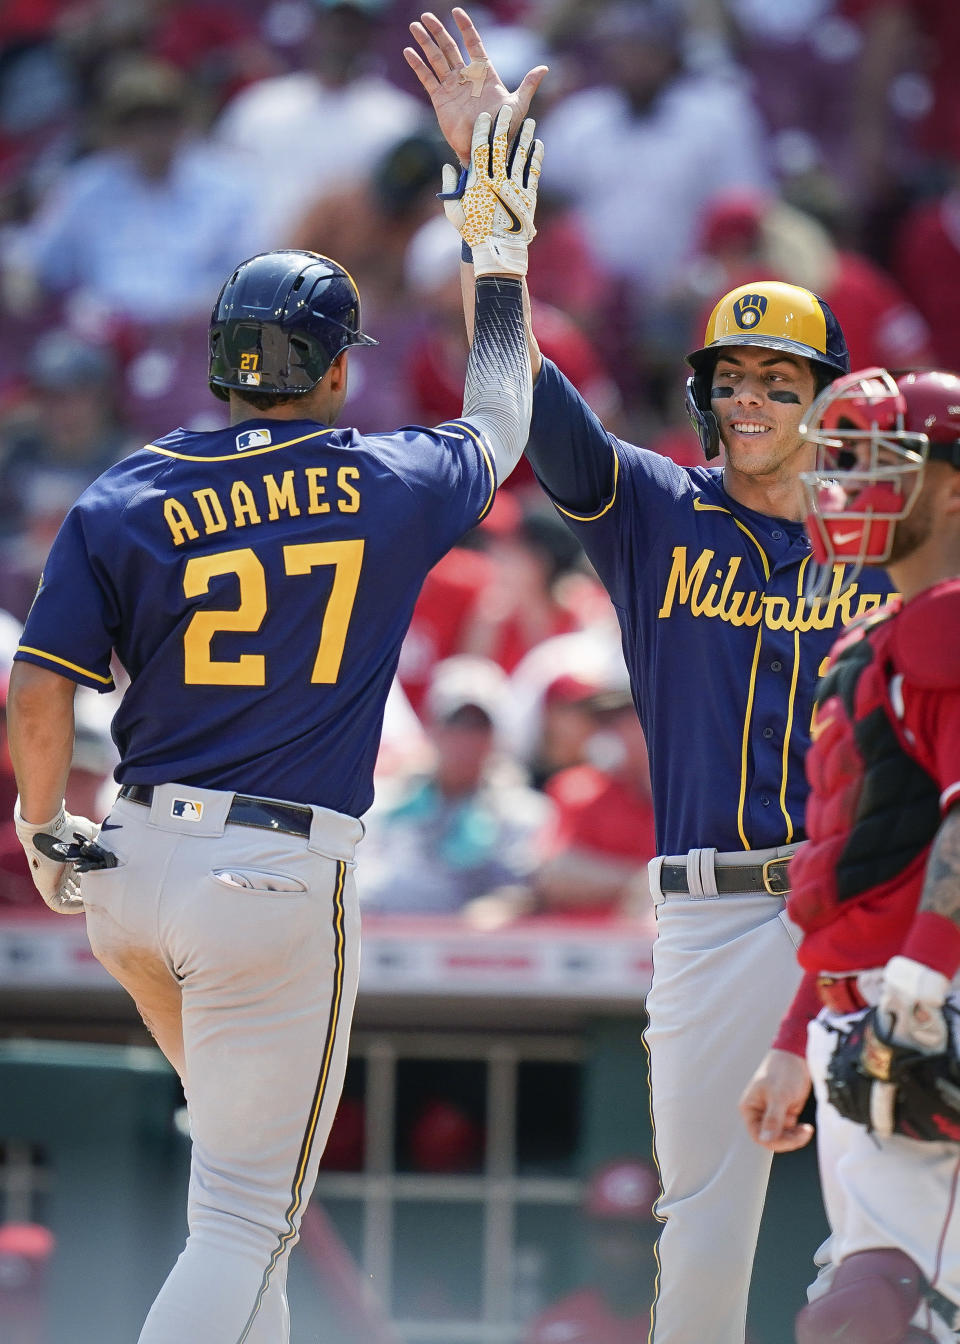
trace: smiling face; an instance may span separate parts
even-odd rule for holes
[[[735,346],[719,351],[711,385],[711,407],[718,420],[728,469],[745,477],[782,478],[795,475],[810,466],[811,448],[800,439],[799,428],[816,392],[816,381],[811,363],[804,358],[758,346]]]

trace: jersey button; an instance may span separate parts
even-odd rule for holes
[[[782,662],[779,660],[773,660],[770,665],[770,669],[775,672],[778,672],[782,670]]]
[[[774,735],[774,730],[770,727],[765,727],[762,734],[765,739],[771,739]]]
[[[770,797],[766,795],[762,795],[760,799],[761,804],[765,807],[769,806],[771,801]]]
[[[784,537],[782,531],[778,530],[775,530],[771,532],[772,539],[776,540],[780,540]]]

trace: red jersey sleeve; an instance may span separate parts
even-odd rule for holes
[[[810,1021],[817,1017],[822,1005],[817,988],[817,972],[806,971],[801,981],[793,1001],[783,1018],[771,1048],[786,1051],[803,1057],[806,1053],[807,1029]]]
[[[935,739],[937,774],[941,787],[941,808],[945,812],[960,799],[960,689],[948,694],[942,694],[939,698]]]
[[[960,799],[960,687],[953,689],[935,689],[918,691],[908,688],[905,727],[924,751],[924,764],[934,777],[940,788],[941,811],[945,812]]]

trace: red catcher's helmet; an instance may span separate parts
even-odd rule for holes
[[[584,1205],[585,1213],[592,1218],[645,1222],[654,1222],[653,1206],[660,1192],[659,1181],[656,1171],[649,1163],[633,1159],[611,1161],[595,1171],[588,1182]]]
[[[881,565],[890,559],[896,523],[909,515],[921,487],[924,464],[929,460],[945,460],[960,469],[960,376],[946,371],[914,371],[895,375],[879,367],[851,373],[833,383],[814,401],[801,434],[818,448],[815,470],[802,475],[807,501],[806,525],[817,562]]]

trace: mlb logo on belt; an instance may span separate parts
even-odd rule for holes
[[[268,445],[272,442],[271,431],[267,429],[247,430],[237,435],[235,442],[237,451],[241,452],[253,448]]]
[[[171,815],[176,818],[189,821],[201,821],[203,811],[203,801],[184,799],[173,799],[171,806]]]

